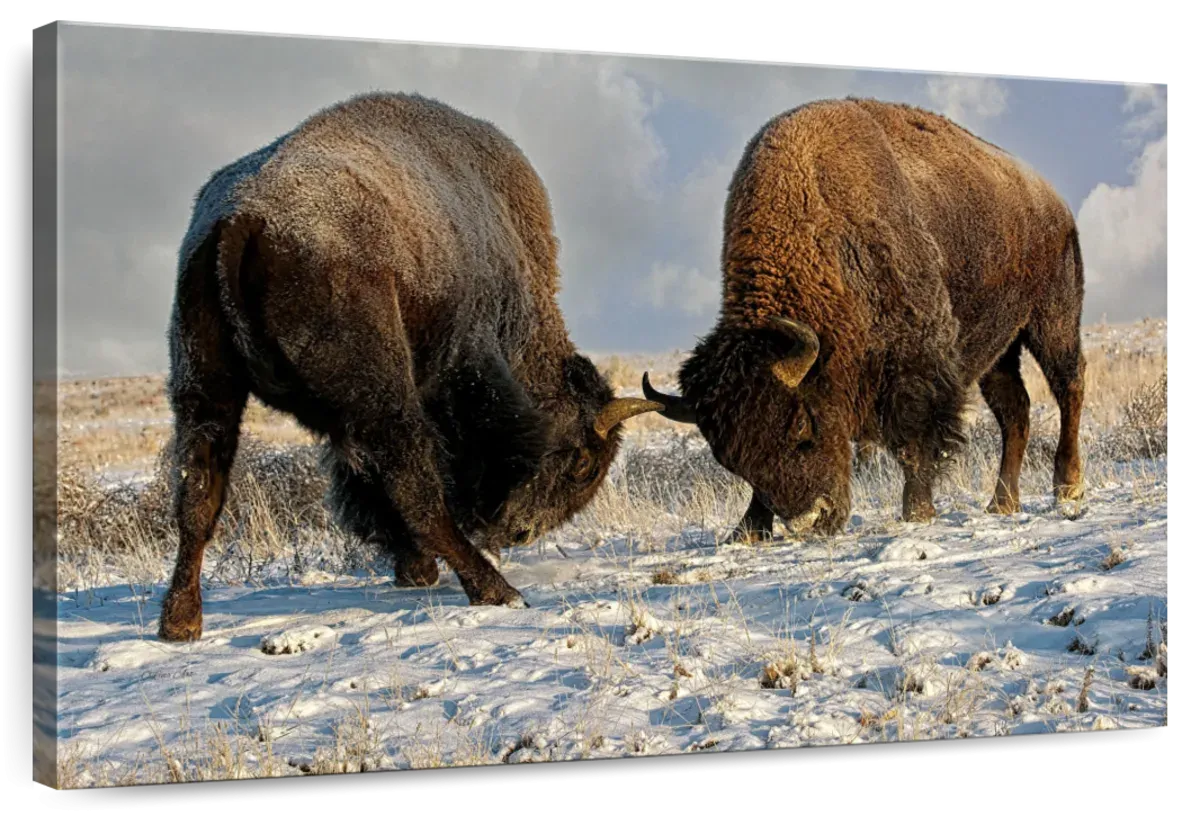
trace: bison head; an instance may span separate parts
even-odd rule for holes
[[[819,337],[807,324],[775,317],[762,329],[718,328],[703,339],[680,370],[681,397],[661,394],[651,386],[648,375],[642,379],[645,397],[667,405],[663,412],[669,419],[697,424],[719,464],[749,482],[759,498],[797,534],[813,529],[826,534],[840,530],[848,517],[850,504],[851,450],[850,408],[845,390],[831,383]]]
[[[495,554],[502,548],[532,543],[539,537],[565,523],[591,500],[601,485],[619,446],[621,423],[638,414],[665,410],[662,403],[639,398],[615,398],[612,389],[589,359],[574,353],[565,360],[558,396],[537,409],[541,436],[536,462],[531,462],[528,478],[518,480],[479,534],[481,547]]]

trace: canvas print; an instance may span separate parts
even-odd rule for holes
[[[61,789],[1149,727],[1167,725],[1167,87],[63,24],[35,31],[35,335],[34,748],[37,779]]]

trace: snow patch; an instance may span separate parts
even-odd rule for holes
[[[943,547],[931,541],[918,539],[906,538],[892,541],[881,548],[875,555],[875,561],[882,563],[922,561],[938,557],[946,552]]]
[[[315,649],[327,645],[332,645],[336,639],[332,630],[329,626],[319,625],[292,628],[263,638],[260,647],[262,652],[269,655],[278,655],[297,654]]]

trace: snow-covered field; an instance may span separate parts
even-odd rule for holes
[[[898,522],[896,479],[867,475],[855,480],[855,514],[843,536],[747,546],[717,546],[745,504],[741,492],[721,501],[667,501],[656,511],[652,494],[603,499],[581,519],[531,549],[511,551],[503,571],[530,603],[529,610],[469,607],[451,572],[432,590],[396,589],[385,560],[306,559],[294,553],[255,563],[235,580],[220,542],[209,551],[204,638],[189,645],[161,644],[154,635],[171,552],[138,555],[139,571],[119,559],[67,569],[60,555],[57,607],[57,717],[59,784],[67,786],[732,750],[1165,725],[1167,718],[1167,457],[1090,463],[1087,500],[1065,511],[1053,507],[1031,446],[1021,514],[1002,518],[984,513],[995,455],[938,494],[939,517],[927,526]],[[680,447],[670,428],[634,434],[624,455]]]

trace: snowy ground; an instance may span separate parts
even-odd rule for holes
[[[470,607],[450,572],[434,590],[396,589],[387,560],[336,532],[321,504],[324,481],[305,433],[284,417],[251,405],[226,519],[205,560],[205,636],[194,645],[161,644],[154,635],[174,548],[168,497],[154,463],[171,430],[160,377],[78,382],[59,390],[59,459],[44,525],[58,524],[58,550],[35,553],[35,586],[57,585],[57,593],[35,591],[35,718],[61,787],[1011,734],[1163,725],[1167,720],[1167,571],[1166,321],[1085,328],[1089,381],[1083,431],[1085,504],[1060,512],[1049,498],[1058,409],[1031,361],[1024,373],[1033,403],[1033,434],[1022,477],[1024,514],[1001,518],[983,513],[996,476],[999,441],[994,421],[977,395],[967,418],[970,442],[937,494],[938,518],[926,526],[899,522],[900,473],[887,457],[865,458],[854,476],[853,519],[840,537],[745,547],[717,546],[745,509],[749,489],[720,470],[697,435],[654,415],[635,419],[607,487],[581,516],[533,548],[511,552],[503,570],[532,606],[526,610]],[[608,358],[601,367],[622,393],[636,393],[643,368],[670,389],[679,356]]]
[[[716,548],[713,533],[693,530],[649,544],[620,534],[589,538],[564,532],[542,551],[520,551],[504,567],[531,609],[469,608],[451,573],[433,590],[397,590],[383,573],[284,572],[276,580],[205,588],[205,637],[192,645],[163,644],[154,637],[163,586],[112,585],[58,595],[58,727],[60,764],[73,785],[596,757],[1163,725],[1167,718],[1165,663],[1167,576],[1166,457],[1092,487],[1083,514],[1069,519],[1040,495],[1025,496],[1025,514],[1006,518],[986,515],[977,501],[942,499],[933,525],[895,522],[891,510],[864,509],[837,539]]]

